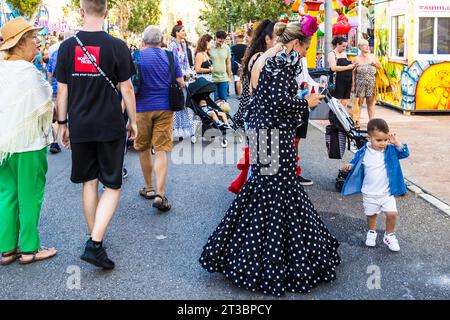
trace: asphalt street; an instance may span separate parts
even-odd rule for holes
[[[399,218],[397,234],[401,248],[399,253],[390,252],[379,235],[377,248],[364,247],[366,224],[360,196],[343,197],[333,190],[337,169],[353,155],[347,151],[345,161],[327,159],[323,133],[310,125],[307,140],[301,142],[301,160],[304,176],[314,180],[314,185],[306,189],[324,222],[340,242],[341,265],[337,269],[337,280],[330,284],[322,284],[308,294],[287,294],[281,298],[252,293],[234,286],[222,274],[210,274],[201,267],[198,261],[202,248],[210,234],[220,221],[235,196],[226,190],[238,173],[234,163],[202,164],[197,152],[197,164],[180,164],[180,143],[172,156],[169,174],[167,195],[174,207],[169,213],[160,213],[151,207],[151,202],[140,197],[137,192],[143,185],[137,153],[130,151],[125,159],[129,177],[125,180],[121,201],[105,241],[109,256],[116,262],[114,271],[102,271],[80,260],[87,237],[81,206],[81,186],[70,183],[70,153],[66,151],[56,155],[49,155],[49,168],[45,201],[43,205],[40,230],[42,245],[58,247],[58,255],[51,260],[22,266],[17,263],[0,268],[0,299],[246,299],[287,299],[291,300],[346,299],[450,299],[450,218],[411,192],[398,199]],[[205,153],[217,152],[216,157],[223,151],[218,142],[209,143],[200,141],[196,145],[206,147]],[[240,146],[229,141],[227,160],[241,158]],[[383,234],[384,222],[381,218],[378,225],[379,234]],[[238,103],[234,99],[232,105],[235,110]],[[190,142],[183,142],[185,147],[191,147]]]

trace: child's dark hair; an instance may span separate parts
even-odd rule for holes
[[[371,120],[370,120],[368,124],[367,125],[367,130],[368,134],[372,134],[375,131],[379,131],[388,134],[389,132],[389,127],[387,123],[384,119],[376,118]]]

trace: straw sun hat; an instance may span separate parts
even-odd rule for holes
[[[19,17],[14,19],[3,25],[1,29],[1,33],[4,41],[3,45],[0,47],[0,51],[7,50],[13,48],[20,40],[26,32],[33,30],[42,30],[44,27],[37,27],[32,24],[28,21],[22,17]]]

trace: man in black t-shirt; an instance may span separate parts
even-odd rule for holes
[[[130,121],[128,127],[131,139],[135,138],[137,131],[135,116],[136,103],[131,77],[135,72],[131,54],[124,42],[111,36],[102,30],[103,23],[108,14],[105,0],[80,0],[81,15],[84,20],[83,31],[78,32],[76,36],[68,39],[61,44],[58,54],[56,72],[58,83],[58,122],[60,126],[62,141],[66,148],[72,149],[72,166],[71,181],[75,183],[83,183],[83,204],[84,214],[91,237],[86,243],[86,247],[81,259],[104,269],[114,269],[114,264],[108,257],[102,243],[108,226],[114,214],[119,200],[122,183],[122,171],[127,130],[122,113],[121,102],[123,98]],[[99,181],[105,186],[105,190],[99,199],[98,188]]]
[[[236,94],[240,97],[242,93],[242,84],[240,76],[240,71],[239,73],[241,63],[246,51],[247,47],[244,43],[244,33],[238,33],[235,37],[236,44],[231,47],[232,63],[232,72],[234,76],[234,79]]]

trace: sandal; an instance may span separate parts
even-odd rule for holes
[[[145,198],[145,199],[152,200],[156,198],[156,194],[155,189],[151,188],[148,188],[144,187],[139,191],[139,195]],[[153,192],[155,194],[151,195],[148,195],[149,192]]]
[[[171,205],[167,197],[157,194],[156,193],[155,198],[160,198],[161,200],[161,202],[157,203],[158,202],[153,202],[152,206],[155,208],[156,208],[161,211],[166,212],[170,210],[171,209]]]
[[[1,256],[0,265],[4,266],[12,264],[15,260],[17,260],[19,256],[18,253],[17,249],[6,253],[2,253]]]
[[[32,252],[24,253],[25,252],[20,253],[20,255],[19,264],[24,265],[30,264],[35,262],[44,260],[49,259],[55,256],[57,253],[55,248],[46,248],[42,247],[42,248],[36,251]],[[47,256],[42,257],[38,257],[37,254],[47,251],[48,252],[52,250],[52,249],[56,251],[54,253]],[[27,260],[22,259],[24,255],[25,256],[30,256],[31,254],[32,258],[33,259]]]

